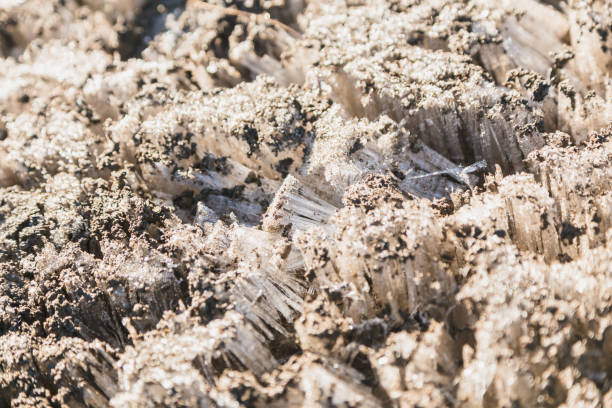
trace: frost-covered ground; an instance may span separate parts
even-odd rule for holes
[[[0,407],[298,406],[311,407],[612,407],[612,4],[610,0],[269,0],[199,1],[5,0],[0,2]]]

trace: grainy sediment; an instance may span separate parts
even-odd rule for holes
[[[163,0],[0,0],[0,407],[151,407],[155,406],[352,407],[612,407],[612,2],[608,0],[253,0]]]

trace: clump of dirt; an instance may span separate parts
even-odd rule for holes
[[[0,407],[291,406],[612,407],[612,3],[608,0],[573,1],[393,0],[148,1],[0,0]]]

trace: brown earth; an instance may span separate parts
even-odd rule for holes
[[[313,407],[612,407],[612,2],[608,0],[262,0],[202,1],[0,0],[0,407],[298,406]]]

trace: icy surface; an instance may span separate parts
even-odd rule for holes
[[[318,0],[190,1],[0,0],[0,407],[239,407],[499,407],[612,407],[612,4],[610,0]]]

